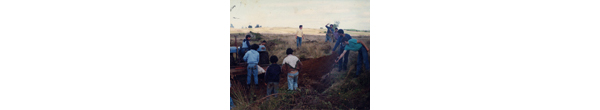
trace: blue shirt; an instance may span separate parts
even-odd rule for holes
[[[244,39],[242,43],[242,48],[249,48],[250,45],[248,40],[246,39]]]
[[[352,38],[349,34],[345,34],[345,35],[342,39],[341,35],[340,38],[337,40],[333,49],[334,52],[338,46],[339,44],[340,46],[340,48],[343,49],[345,48],[345,46],[341,40],[344,38],[352,39]]]
[[[333,27],[330,27],[326,26],[327,30],[327,33],[331,33],[333,31]]]
[[[266,51],[266,47],[263,45],[259,45],[259,49],[256,50],[258,51]],[[264,48],[264,49],[263,50],[263,48]]]
[[[260,57],[258,52],[254,50],[250,50],[244,55],[243,60],[245,61],[249,64],[257,64],[259,61],[259,57]]]

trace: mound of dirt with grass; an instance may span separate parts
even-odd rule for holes
[[[305,80],[301,80],[300,85],[301,85],[310,89],[315,89],[319,91],[320,92],[327,88],[330,85],[324,85],[320,82],[323,76],[330,72],[334,67],[335,59],[337,58],[337,54],[333,54],[329,55],[313,59],[302,61],[304,67],[303,68],[300,72],[300,78],[304,77],[308,78]]]

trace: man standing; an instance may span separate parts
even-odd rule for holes
[[[363,64],[364,65],[366,69],[366,71],[368,71],[370,70],[369,59],[369,54],[368,56],[369,49],[364,42],[354,39],[346,40],[346,38],[344,38],[345,42],[344,42],[346,45],[342,54],[346,53],[349,51],[358,51],[357,63],[356,68],[356,73],[355,77],[358,77],[358,74],[359,76],[362,69]],[[335,62],[336,62],[343,57],[345,56],[341,55],[339,56]]]
[[[333,42],[337,42],[335,41],[339,40],[339,35],[337,31],[338,31],[338,28],[335,28],[333,32],[332,31],[333,35]]]
[[[344,42],[353,38],[348,34],[344,34],[344,31],[340,29],[340,30],[337,31],[338,35],[339,33],[339,37],[335,44],[334,48],[333,48],[332,52],[336,52],[335,51],[339,45],[340,46],[340,50],[339,50],[338,54],[342,54],[346,45]],[[347,70],[348,57],[349,53],[345,53],[343,59],[339,62],[337,62],[339,67],[338,68],[338,72],[340,72],[342,70]]]
[[[258,67],[257,67],[259,60],[260,56],[258,52],[255,50],[257,50],[259,46],[256,44],[254,44],[251,46],[251,50],[250,50],[244,55],[243,60],[247,62],[247,70],[248,74],[247,75],[247,85],[249,86],[251,82],[251,76],[253,76],[255,80],[255,88],[258,88]]]
[[[333,34],[331,33],[334,32],[333,25],[334,24],[329,24],[329,23],[324,26],[327,28],[326,41],[324,42],[327,42],[331,40],[332,41],[333,41],[332,38]]]
[[[293,54],[293,50],[290,48],[289,47],[286,51],[286,53],[288,56],[284,58],[282,66],[282,70],[284,73],[288,73],[287,77],[288,81],[288,90],[297,90],[298,86],[298,78],[299,72],[302,66],[302,64],[298,57],[294,56]]]
[[[297,45],[297,49],[299,49],[301,47],[301,43],[303,38],[303,31],[302,30],[303,26],[301,25],[300,25],[298,30],[296,32]]]

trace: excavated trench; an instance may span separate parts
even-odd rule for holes
[[[307,59],[300,59],[303,65],[303,69],[300,71],[298,84],[299,88],[304,89],[309,89],[316,90],[320,93],[330,87],[332,83],[328,77],[323,77],[330,72],[334,67],[335,60],[337,56],[334,51],[334,54],[323,56],[323,57]],[[259,95],[253,97],[259,98],[266,95],[266,85],[263,73],[258,75],[259,81],[259,89],[254,88],[248,89],[245,88],[247,79],[247,75],[238,75],[233,77],[232,84],[237,87],[232,88],[233,90],[238,89],[244,89],[244,94],[248,95],[252,93]],[[287,73],[281,73],[280,75],[279,88],[287,88]],[[252,79],[251,84],[252,86],[254,83],[254,79]]]

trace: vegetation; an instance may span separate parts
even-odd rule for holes
[[[348,71],[337,72],[337,68],[334,68],[332,72],[322,77],[321,81],[314,81],[302,76],[299,82],[308,82],[323,85],[324,88],[308,87],[300,87],[299,91],[287,91],[287,83],[280,83],[279,92],[276,97],[272,96],[266,96],[265,92],[255,93],[253,91],[246,95],[243,86],[234,84],[230,93],[236,106],[235,110],[258,109],[346,109],[370,109],[370,72],[363,72],[358,78],[354,78],[357,52],[351,52],[349,56]],[[302,59],[316,58],[332,54],[331,51],[333,45],[329,43],[324,43],[325,36],[307,35],[302,44],[302,48],[299,50],[296,49],[296,40],[293,35],[279,34],[267,34],[251,33],[255,36],[267,41],[267,50],[270,55],[275,55],[280,59],[278,64],[282,64],[282,59],[286,57],[285,50],[289,48],[295,49],[294,55],[298,56]],[[369,38],[370,37],[366,36],[358,40],[366,41],[366,45],[370,45]],[[262,42],[262,40],[252,40],[251,44]],[[246,34],[233,34],[230,36],[237,35],[238,39]],[[242,43],[238,40],[238,45]],[[234,43],[233,40],[229,43]]]

